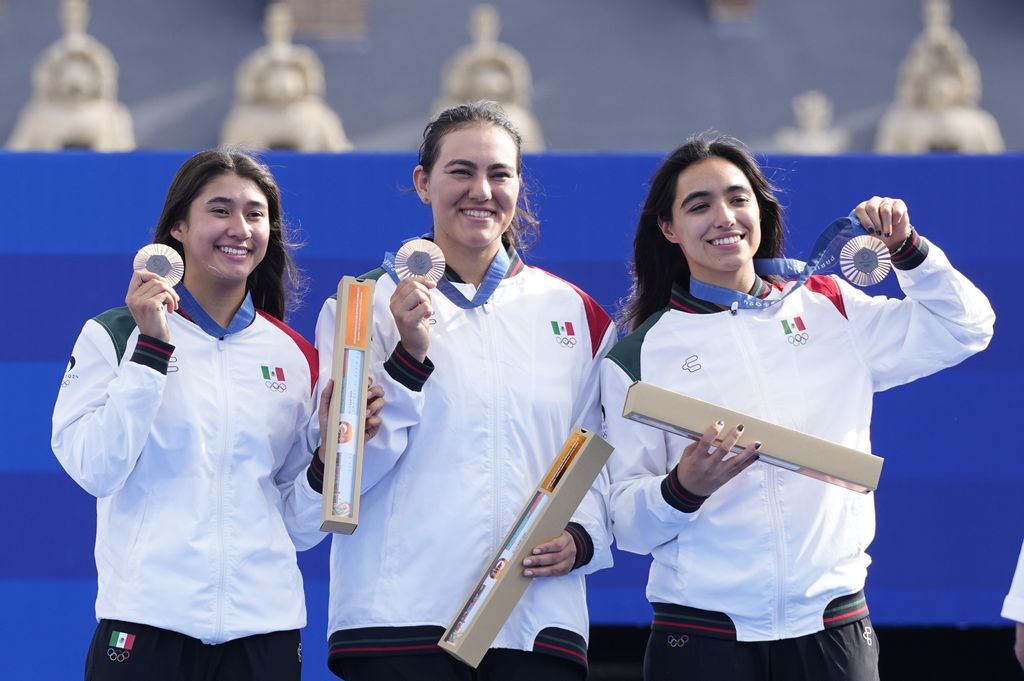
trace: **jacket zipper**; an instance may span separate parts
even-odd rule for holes
[[[499,436],[500,416],[503,412],[501,402],[500,388],[496,370],[498,358],[493,328],[493,304],[489,299],[480,307],[487,350],[487,368],[488,390],[491,395],[490,406],[488,410],[488,431],[491,435],[490,445],[493,489],[492,504],[491,553],[495,552],[504,534],[504,530],[501,526],[502,511],[501,496],[503,479],[499,445],[501,440]]]
[[[775,635],[781,638],[786,638],[785,613],[786,583],[785,576],[786,554],[783,538],[783,527],[777,492],[778,471],[774,465],[765,465],[765,470],[769,510],[775,550],[776,606],[772,616],[772,628]],[[759,403],[765,406],[767,420],[778,422],[772,409],[770,394],[764,383],[764,377],[756,370],[748,348],[755,347],[743,317],[734,314],[729,316],[729,320],[735,320],[733,327],[736,331],[737,341],[748,375],[752,377]]]
[[[227,384],[227,350],[225,341],[221,338],[216,340],[220,363],[220,378],[218,385],[219,401],[223,408],[224,418],[222,424],[221,440],[219,450],[215,453],[216,459],[217,520],[219,572],[217,590],[216,619],[215,641],[220,641],[223,635],[224,586],[226,579],[226,558],[225,554],[223,468],[224,462],[229,455],[228,450],[230,423],[230,409],[228,391],[224,388]]]

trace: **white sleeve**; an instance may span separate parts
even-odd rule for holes
[[[1017,622],[1024,623],[1024,546],[1023,544],[1016,569],[1009,592],[1005,598],[1001,615],[1006,618]]]
[[[297,550],[306,550],[318,544],[326,535],[320,528],[320,516],[322,505],[322,494],[313,489],[309,481],[308,472],[313,456],[313,450],[308,446],[306,433],[310,426],[311,414],[315,418],[312,399],[309,399],[299,413],[294,428],[295,436],[284,463],[275,476],[275,484],[281,493],[283,505],[283,519],[287,530]]]
[[[590,574],[613,565],[613,555],[611,550],[612,536],[608,509],[609,481],[608,473],[605,465],[570,520],[581,525],[589,535],[593,552],[589,562],[577,569],[582,574]],[[602,359],[610,349],[615,339],[615,324],[609,324],[598,348],[594,353],[575,412],[573,421],[596,433],[602,433],[600,390],[600,367]]]
[[[927,242],[928,254],[916,268],[895,271],[906,298],[902,300],[868,295],[837,278],[855,338],[855,343],[871,372],[876,392],[903,384],[956,364],[985,348],[992,337],[995,314],[986,296],[952,266],[942,250]]]
[[[615,540],[620,549],[640,554],[649,554],[657,547],[676,538],[700,513],[699,503],[691,512],[684,512],[667,502],[664,489],[683,449],[676,447],[669,448],[668,441],[686,443],[685,439],[669,435],[658,429],[623,418],[622,413],[626,392],[633,380],[611,359],[604,359],[601,369],[601,389],[607,439],[615,449],[609,461],[610,489],[609,503]]]
[[[129,359],[119,366],[114,345],[107,331],[96,321],[90,320],[85,325],[75,344],[72,354],[74,362],[58,395],[53,414],[51,447],[64,469],[84,490],[97,497],[106,497],[119,490],[133,471],[146,442],[162,400],[167,375]]]

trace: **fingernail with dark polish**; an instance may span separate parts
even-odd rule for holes
[[[737,432],[743,433],[745,427],[744,424],[739,424],[737,427]]]
[[[761,442],[757,441],[755,441],[754,445],[754,449],[758,451],[761,447]]]
[[[724,427],[724,421],[722,420],[718,420],[717,422],[716,420],[716,425],[719,427]]]

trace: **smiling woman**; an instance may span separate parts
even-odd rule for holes
[[[615,449],[610,461],[610,508],[618,547],[654,557],[646,591],[654,612],[644,667],[646,681],[691,678],[749,681],[771,677],[811,681],[877,681],[878,655],[864,589],[874,522],[873,498],[758,461],[758,432],[745,432],[744,423],[711,422],[698,440],[665,433],[621,417],[628,386],[639,380],[852,448],[868,452],[873,393],[946,368],[987,347],[995,316],[985,296],[949,264],[943,252],[913,230],[905,202],[876,196],[857,205],[853,213],[877,249],[889,251],[905,300],[872,297],[833,276],[813,274],[807,280],[759,277],[758,260],[782,255],[782,218],[774,192],[751,153],[735,139],[697,137],[673,151],[655,173],[636,229],[632,295],[622,315],[632,331],[614,347],[600,368],[607,437]],[[742,433],[750,444],[732,452]]]
[[[97,626],[86,662],[86,680],[144,678],[165,681],[196,679],[300,679],[300,630],[305,624],[305,607],[296,551],[318,544],[322,464],[306,438],[318,368],[315,349],[282,322],[294,276],[276,183],[266,167],[243,152],[204,151],[187,160],[173,180],[153,240],[178,250],[185,262],[184,280],[173,288],[162,276],[144,269],[133,272],[124,306],[87,321],[73,350],[74,377],[63,382],[54,410],[52,448],[63,466],[79,485],[97,498],[96,558],[99,581],[96,605]],[[377,423],[379,388],[370,391],[368,431]]]
[[[418,196],[431,210],[433,238],[448,266],[438,283],[379,269],[366,276],[375,277],[371,373],[388,395],[383,431],[365,450],[360,531],[336,542],[331,561],[330,668],[348,681],[430,678],[435,680],[540,678],[554,681],[585,678],[588,627],[583,575],[610,564],[611,556],[604,497],[608,480],[600,477],[564,531],[535,548],[523,564],[505,566],[537,581],[520,602],[475,672],[436,646],[455,612],[560,450],[567,435],[578,423],[596,431],[600,426],[596,368],[615,335],[611,320],[587,294],[546,272],[525,265],[518,251],[535,223],[524,204],[519,135],[497,104],[481,102],[448,108],[427,125],[413,179]],[[323,376],[332,357],[337,300],[326,300],[316,328]]]

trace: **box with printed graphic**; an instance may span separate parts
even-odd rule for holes
[[[352,534],[358,525],[367,395],[374,282],[345,275],[338,285],[336,323],[331,375],[334,380],[327,430],[321,437],[325,463],[320,530]]]
[[[758,460],[862,493],[877,489],[883,462],[883,458],[809,435],[710,403],[638,381],[629,386],[623,410],[623,417],[686,437],[698,439],[709,426],[720,419],[725,421],[727,430],[742,422],[746,429],[732,451],[739,452],[756,440],[762,442]]]
[[[578,426],[570,436],[537,488],[530,495],[525,506],[471,592],[459,612],[438,643],[440,647],[472,667],[477,667],[532,580],[524,576],[522,562],[535,547],[559,535],[564,529],[611,454],[613,448],[597,434]]]

